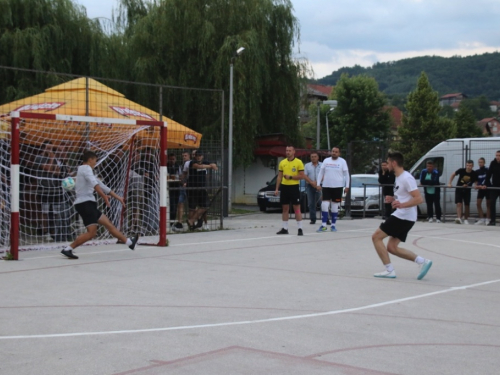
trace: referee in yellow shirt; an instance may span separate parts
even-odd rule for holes
[[[286,158],[281,161],[279,165],[279,171],[274,195],[277,196],[281,187],[280,202],[282,206],[282,214],[283,228],[276,234],[288,234],[289,205],[292,203],[298,227],[298,235],[303,236],[302,221],[302,217],[300,209],[300,193],[299,184],[301,179],[307,180],[310,184],[314,183],[304,173],[304,165],[300,159],[295,158],[295,148],[292,146],[286,146]]]

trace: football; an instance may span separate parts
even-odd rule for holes
[[[69,191],[73,190],[75,186],[75,182],[74,178],[70,177],[68,177],[62,180],[62,186],[64,190]]]

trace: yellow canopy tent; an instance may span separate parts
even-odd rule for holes
[[[160,120],[159,114],[145,107],[126,99],[124,95],[108,87],[93,79],[88,79],[88,91],[86,78],[80,78],[49,88],[43,93],[6,104],[0,106],[0,115],[5,121],[11,111],[51,114],[61,114],[65,115],[142,120]],[[109,129],[104,133],[103,128],[108,128],[111,124],[95,123],[87,124],[75,123],[65,123],[64,132],[54,129],[50,131],[45,126],[43,122],[30,120],[21,125],[21,131],[25,136],[24,142],[35,143],[40,143],[40,139],[30,138],[30,134],[35,134],[42,126],[46,134],[48,130],[51,139],[56,141],[69,140],[82,140],[83,137],[91,135],[87,141],[94,142],[99,141],[99,137],[109,137]],[[167,122],[167,148],[198,148],[200,144],[202,135],[164,116],[160,119]],[[154,131],[144,130],[137,134],[137,139],[141,141],[141,146],[154,146],[158,143],[159,129]],[[125,126],[113,124],[113,132],[119,132]]]

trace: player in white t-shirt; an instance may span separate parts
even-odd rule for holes
[[[322,164],[317,179],[317,189],[322,191],[322,202],[321,206],[322,218],[322,224],[316,232],[327,232],[328,213],[330,207],[332,217],[331,228],[332,233],[336,231],[336,221],[338,217],[339,206],[341,202],[344,188],[347,193],[348,192],[350,179],[347,163],[340,155],[340,148],[334,147],[331,152],[331,157],[325,159]]]
[[[395,270],[390,261],[389,253],[397,256],[401,258],[413,261],[419,265],[420,269],[417,279],[420,280],[425,276],[432,265],[432,261],[419,256],[409,250],[399,247],[400,241],[405,242],[408,233],[417,219],[417,205],[424,201],[418,189],[416,180],[410,173],[404,170],[403,165],[403,157],[401,153],[389,153],[387,162],[390,171],[394,171],[396,178],[394,188],[394,197],[386,196],[386,202],[392,204],[393,209],[396,209],[390,217],[384,222],[380,226],[372,235],[372,240],[375,248],[386,269],[385,271],[374,274],[375,277],[384,278],[396,278]],[[389,235],[389,240],[386,247],[383,241]]]

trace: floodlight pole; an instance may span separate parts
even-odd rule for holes
[[[231,212],[232,208],[232,185],[233,157],[233,70],[234,60],[244,51],[244,47],[240,47],[234,54],[231,59],[230,68],[230,79],[229,102],[229,112],[228,151],[228,212]]]
[[[325,114],[326,122],[327,140],[328,148],[329,152],[331,149],[330,142],[329,129],[328,118],[328,114],[334,110],[338,104],[336,100],[327,100],[322,102],[324,103],[322,104],[330,105],[330,110]],[[319,117],[319,112],[318,114],[318,119]],[[319,128],[319,123],[318,126]]]

